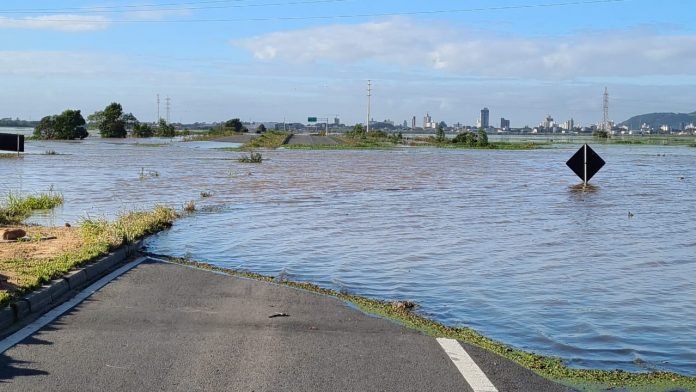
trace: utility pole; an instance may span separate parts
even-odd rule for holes
[[[166,99],[166,121],[168,125],[170,122],[170,107],[171,101],[170,97],[167,96]]]
[[[158,123],[161,118],[160,113],[160,94],[157,94],[157,118],[155,122],[156,123]]]
[[[611,132],[611,128],[609,125],[609,97],[608,90],[605,86],[605,89],[603,101],[603,130],[609,133]]]
[[[369,132],[370,125],[371,111],[371,80],[368,80],[368,98],[367,117],[367,123],[366,132]]]

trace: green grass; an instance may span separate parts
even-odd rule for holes
[[[23,156],[16,153],[0,153],[0,159],[8,159],[19,158]]]
[[[63,204],[64,200],[61,194],[53,192],[49,192],[36,195],[31,195],[23,197],[13,193],[8,194],[6,201],[3,205],[0,205],[0,224],[8,225],[20,223],[29,217],[34,210],[48,210],[54,208],[59,205]]]
[[[687,146],[692,147],[696,147],[696,143],[691,143]]]
[[[599,391],[614,388],[627,388],[633,391],[647,391],[696,390],[696,377],[689,377],[668,372],[633,373],[622,371],[586,370],[568,368],[560,358],[547,357],[516,349],[488,338],[469,328],[461,327],[449,327],[404,309],[393,306],[390,302],[367,298],[320,287],[310,283],[288,281],[254,273],[233,270],[179,258],[166,258],[170,261],[177,263],[262,281],[270,282],[335,297],[353,304],[366,313],[388,318],[432,336],[452,338],[478,346],[498,354],[519,364],[544,377],[572,387],[587,391]]]
[[[59,277],[73,269],[89,262],[125,244],[130,244],[146,236],[170,227],[178,215],[173,209],[162,206],[158,206],[150,211],[138,211],[121,214],[115,221],[111,222],[104,219],[83,219],[79,228],[84,243],[77,249],[47,258],[37,258],[0,260],[0,272],[13,276],[13,283],[16,287],[13,292],[0,291],[0,306],[6,305],[9,301],[30,291],[42,284]]]
[[[262,148],[274,149],[280,147],[288,138],[290,134],[283,132],[271,131],[260,135],[259,137],[254,138],[240,147],[241,150],[245,150],[247,151],[255,149]]]
[[[256,152],[252,152],[248,155],[244,155],[239,158],[238,157],[238,162],[243,163],[262,163],[263,159],[261,153]]]

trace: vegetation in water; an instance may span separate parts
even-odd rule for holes
[[[184,212],[188,213],[192,213],[196,211],[196,208],[195,201],[192,200],[185,203],[183,208]]]
[[[64,200],[61,194],[52,191],[47,193],[43,193],[36,195],[21,196],[13,193],[8,194],[5,202],[0,205],[0,224],[7,225],[20,223],[29,217],[34,210],[46,210],[54,208],[59,205],[63,204]]]
[[[251,152],[247,155],[243,155],[237,160],[241,163],[262,163],[263,159],[262,154],[258,152]]]
[[[111,222],[104,219],[86,219],[82,220],[78,229],[81,242],[79,246],[74,249],[47,257],[0,259],[0,272],[6,276],[12,276],[12,290],[0,290],[0,305],[4,305],[14,298],[32,290],[42,284],[64,275],[72,269],[85,264],[125,244],[130,244],[146,236],[170,227],[178,215],[173,209],[162,206],[158,206],[150,211],[138,211],[121,214],[117,219]]]
[[[33,136],[37,139],[46,140],[66,140],[83,139],[88,136],[85,120],[81,114],[80,110],[66,110],[58,115],[54,115],[43,117],[35,128]]]
[[[283,145],[287,140],[290,136],[290,134],[283,132],[275,131],[264,133],[241,146],[239,150],[251,150],[259,148],[265,148],[274,149],[279,147]]]
[[[353,295],[346,292],[327,289],[310,283],[290,281],[254,273],[227,269],[186,259],[168,257],[164,256],[167,260],[177,263],[262,281],[271,282],[338,298],[356,305],[362,311],[391,319],[409,327],[414,328],[434,337],[443,337],[455,339],[484,348],[521,365],[544,377],[574,388],[580,388],[585,391],[623,390],[640,391],[669,391],[696,390],[696,377],[690,377],[668,372],[633,373],[617,370],[611,371],[568,368],[560,358],[547,357],[516,349],[488,338],[470,328],[462,327],[449,327],[412,312],[408,306],[395,306],[395,303]]]

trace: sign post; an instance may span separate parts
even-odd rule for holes
[[[579,177],[583,180],[583,184],[586,185],[593,176],[605,165],[605,161],[593,150],[592,150],[588,144],[584,144],[565,164]]]

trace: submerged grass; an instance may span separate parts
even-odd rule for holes
[[[252,139],[240,147],[241,150],[245,150],[247,151],[259,148],[265,148],[274,149],[279,147],[285,143],[290,136],[290,134],[283,132],[272,131],[262,134],[260,136]]]
[[[64,200],[61,194],[53,192],[49,192],[36,195],[31,195],[23,197],[13,193],[8,194],[5,204],[0,206],[0,224],[6,225],[13,224],[18,224],[29,217],[34,210],[46,210],[54,208],[59,205],[63,204]]]
[[[238,162],[243,163],[261,163],[263,162],[263,158],[261,153],[255,152],[250,152],[249,155],[244,155],[238,158]]]
[[[696,377],[689,377],[669,372],[632,373],[618,370],[613,371],[574,369],[567,367],[560,358],[547,357],[516,349],[488,338],[469,328],[461,328],[449,327],[414,313],[402,307],[396,307],[390,302],[367,298],[325,288],[309,283],[289,281],[259,274],[228,269],[184,259],[163,256],[169,261],[184,265],[221,272],[236,276],[274,283],[335,297],[353,304],[364,312],[388,318],[432,336],[456,339],[484,348],[521,365],[544,377],[566,385],[586,391],[600,391],[609,389],[624,388],[634,391],[649,391],[696,390]]]
[[[79,228],[82,243],[79,248],[46,258],[20,258],[5,260],[0,260],[0,274],[12,277],[13,291],[0,290],[0,305],[3,306],[13,299],[34,289],[40,285],[63,275],[72,269],[85,264],[123,245],[132,243],[146,236],[170,227],[178,215],[172,208],[157,205],[152,211],[138,211],[121,214],[115,221],[110,222],[105,219],[84,219]]]

